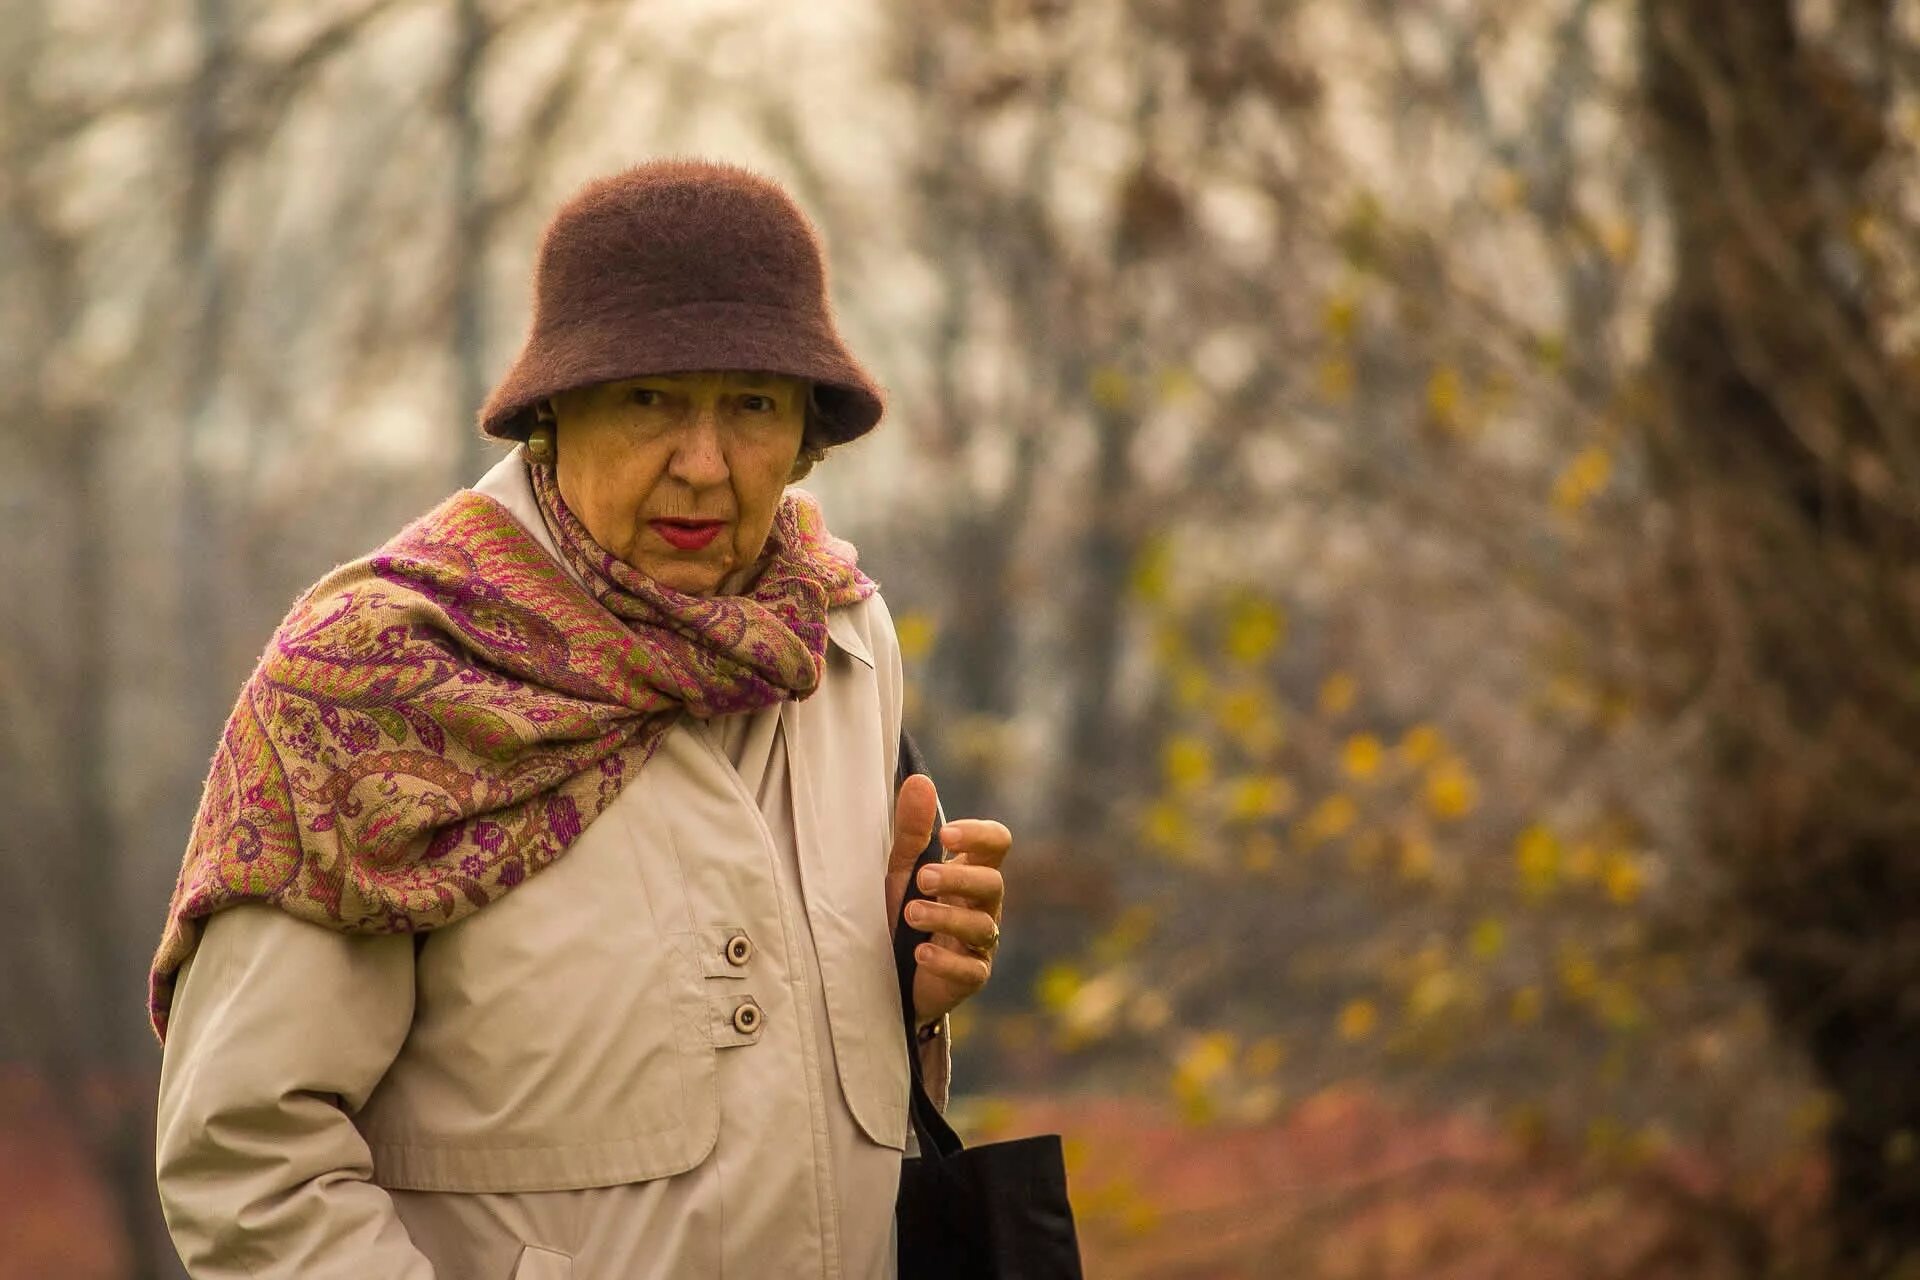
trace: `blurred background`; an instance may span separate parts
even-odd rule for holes
[[[143,980],[220,723],[277,619],[326,568],[368,550],[496,459],[471,419],[525,332],[532,253],[547,213],[583,180],[650,156],[692,152],[746,163],[788,184],[823,230],[842,329],[892,392],[884,429],[828,459],[810,482],[888,593],[910,666],[911,713],[951,812],[999,816],[1016,830],[1007,938],[992,987],[958,1016],[955,1115],[974,1139],[1061,1130],[1091,1276],[1326,1278],[1869,1277],[1920,1272],[1920,168],[1920,4],[1891,0],[845,0],[804,5],[521,0],[0,0],[0,745],[0,991],[0,1277],[177,1277],[151,1188],[155,1048]]]

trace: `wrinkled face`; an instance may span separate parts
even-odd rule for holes
[[[562,498],[600,545],[664,586],[688,594],[704,596],[738,591],[760,554],[802,444],[808,383],[793,376],[733,371],[654,375],[576,389],[554,396],[557,479]]]

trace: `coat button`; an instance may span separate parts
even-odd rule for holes
[[[744,966],[752,955],[753,945],[749,937],[743,933],[730,936],[725,945],[725,956],[728,962],[735,966]]]
[[[737,1006],[733,1014],[732,1021],[735,1030],[745,1035],[753,1035],[761,1028],[763,1017],[762,1009],[750,998]]]

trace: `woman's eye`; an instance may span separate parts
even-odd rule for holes
[[[630,401],[636,405],[651,406],[659,403],[660,393],[656,390],[648,388],[634,388],[629,393]]]
[[[758,412],[769,412],[775,408],[775,403],[770,396],[753,394],[744,397],[744,405],[749,411]]]

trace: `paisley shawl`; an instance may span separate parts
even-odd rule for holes
[[[809,697],[824,673],[828,609],[866,599],[876,587],[857,567],[854,548],[829,534],[815,499],[799,489],[787,492],[745,593],[697,598],[658,585],[597,546],[561,500],[545,468],[533,468],[536,493],[559,547],[586,589],[493,498],[463,489],[368,556],[336,568],[295,602],[241,691],[212,761],[150,977],[150,1019],[163,1042],[174,984],[208,915],[241,902],[268,903],[306,921],[347,933],[421,932],[454,923],[493,902],[557,859],[639,771],[679,714],[721,715]]]

